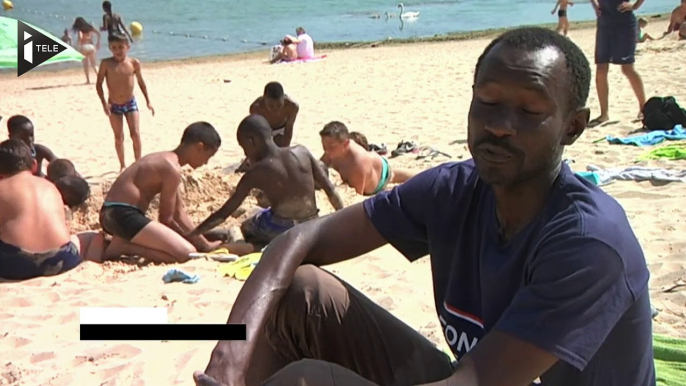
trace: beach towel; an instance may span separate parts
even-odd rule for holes
[[[675,144],[673,145],[669,145],[646,152],[639,156],[638,159],[640,161],[653,160],[658,159],[679,160],[686,159],[686,144]]]
[[[176,282],[180,282],[188,284],[193,284],[197,283],[201,278],[197,275],[191,275],[181,270],[175,269],[170,269],[163,277],[163,281],[166,283]]]
[[[620,168],[603,169],[595,165],[587,165],[587,172],[596,173],[599,186],[607,184],[613,180],[632,181],[644,181],[679,182],[686,182],[686,170],[672,170],[660,168],[652,168],[636,166]]]
[[[221,275],[235,278],[242,281],[246,280],[252,272],[254,268],[258,263],[262,255],[262,251],[246,255],[233,262],[221,265],[216,269]]]
[[[619,144],[639,146],[648,146],[660,144],[666,140],[682,140],[686,139],[686,131],[681,125],[677,125],[671,130],[656,130],[645,134],[623,138],[619,138],[611,136],[607,136],[606,139],[610,144]]]
[[[306,63],[318,61],[325,59],[328,55],[320,55],[322,56],[318,56],[310,58],[301,58],[289,61],[282,61],[277,64],[283,64],[302,63]]]
[[[686,340],[655,334],[654,333],[653,338],[654,364],[655,363],[657,386],[686,386]]]

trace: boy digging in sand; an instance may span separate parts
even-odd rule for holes
[[[137,102],[134,95],[134,83],[136,79],[145,98],[147,106],[154,116],[154,109],[150,102],[146,85],[141,72],[141,65],[139,60],[126,56],[130,47],[129,42],[125,36],[117,32],[112,32],[108,38],[108,43],[113,56],[102,60],[99,71],[96,85],[96,89],[105,113],[109,117],[115,138],[115,147],[120,165],[120,171],[126,168],[124,148],[123,118],[126,117],[133,145],[135,160],[138,161],[141,157],[142,148],[139,130],[139,115]],[[103,83],[106,79],[108,91],[108,100],[104,97]]]
[[[571,1],[565,0],[558,0],[554,8],[551,12],[551,14],[555,14],[556,10],[558,13],[558,25],[556,29],[556,33],[561,33],[565,36],[567,36],[569,27],[569,23],[567,14],[567,10],[568,6],[572,6],[575,4]]]
[[[190,238],[203,234],[224,222],[241,204],[253,189],[258,189],[264,192],[272,207],[261,210],[241,224],[241,231],[247,244],[238,242],[227,247],[231,253],[242,255],[261,249],[279,235],[298,224],[318,217],[314,186],[316,181],[324,189],[331,203],[337,211],[345,207],[331,182],[326,176],[319,163],[304,146],[279,147],[274,141],[269,123],[263,116],[254,114],[245,118],[238,127],[238,141],[251,165],[249,169],[239,182],[234,193],[219,210],[212,214],[189,234]]]
[[[117,259],[124,255],[138,255],[157,263],[169,263],[184,262],[190,259],[189,254],[197,251],[208,252],[218,248],[222,242],[210,242],[202,235],[186,238],[182,236],[192,230],[194,226],[186,212],[179,188],[181,184],[181,166],[188,165],[195,169],[204,165],[214,156],[221,144],[220,136],[208,122],[196,122],[187,127],[184,132],[179,145],[175,150],[149,154],[137,161],[121,173],[114,182],[106,196],[100,212],[100,225],[105,232],[113,236],[110,244],[105,251],[105,259]],[[151,202],[160,193],[159,222],[149,219],[146,214]]]
[[[389,183],[403,183],[415,174],[411,171],[400,169],[392,169],[387,159],[374,152],[369,151],[352,139],[351,134],[343,123],[337,121],[333,121],[324,126],[320,133],[322,143],[325,153],[322,158],[323,163],[334,168],[340,175],[343,181],[356,190],[358,194],[369,196],[374,195],[384,190]]]

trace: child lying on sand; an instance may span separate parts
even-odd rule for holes
[[[392,169],[387,159],[374,152],[369,151],[357,142],[353,138],[352,134],[342,122],[334,121],[324,126],[320,133],[322,143],[325,153],[321,159],[326,165],[334,168],[340,175],[342,180],[362,195],[374,195],[384,190],[389,183],[401,183],[412,177],[414,173],[408,170],[400,169]],[[357,136],[360,142],[364,143],[367,139]]]

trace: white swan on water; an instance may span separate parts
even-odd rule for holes
[[[419,17],[420,12],[405,12],[403,3],[399,3],[397,8],[400,8],[400,13],[399,18],[402,19],[415,19]]]

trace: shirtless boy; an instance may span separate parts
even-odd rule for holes
[[[245,240],[252,248],[244,251],[245,245],[239,250],[228,247],[232,253],[243,254],[258,250],[270,243],[274,238],[298,224],[318,217],[319,209],[317,208],[314,187],[315,181],[323,187],[331,203],[336,210],[342,209],[344,205],[331,182],[326,176],[319,163],[305,147],[299,145],[291,147],[278,147],[273,140],[269,123],[263,116],[253,114],[247,117],[240,123],[237,133],[238,142],[243,149],[246,156],[252,166],[240,180],[234,193],[219,210],[212,214],[189,235],[193,236],[203,234],[224,222],[240,206],[252,189],[259,189],[265,194],[271,204],[270,208],[263,209],[242,223],[241,230]]]
[[[556,33],[561,33],[565,36],[567,36],[569,27],[569,23],[567,15],[567,10],[568,6],[572,6],[575,4],[571,1],[567,0],[557,0],[556,4],[554,8],[550,13],[554,15],[557,10],[558,16],[558,25],[556,29]]]
[[[120,165],[120,171],[126,168],[124,148],[123,118],[126,117],[133,145],[135,160],[140,160],[142,148],[139,130],[139,115],[137,102],[134,93],[134,83],[136,79],[145,98],[147,106],[154,116],[154,110],[149,98],[146,84],[142,75],[140,61],[127,56],[130,45],[126,37],[116,31],[108,36],[108,43],[113,56],[102,60],[98,74],[96,89],[105,113],[109,117],[115,138],[115,146]],[[103,83],[106,79],[108,90],[108,99],[106,100],[104,94]]]
[[[40,276],[50,276],[65,272],[74,268],[87,256],[97,261],[102,251],[102,239],[100,235],[99,252],[88,248],[95,245],[96,232],[88,232],[72,236],[67,225],[61,195],[52,183],[43,178],[32,175],[32,167],[35,163],[29,147],[20,140],[10,139],[0,143],[0,277],[12,280],[24,280]]]
[[[294,125],[299,109],[298,104],[285,94],[282,85],[277,82],[270,82],[265,86],[263,96],[257,98],[250,107],[250,114],[257,114],[263,116],[270,126],[272,135],[277,146],[282,147],[286,147],[290,146],[293,134]]]
[[[189,254],[198,250],[204,252],[213,250],[219,247],[220,241],[210,242],[202,235],[186,238],[182,237],[195,227],[186,213],[179,187],[181,183],[181,166],[188,165],[195,169],[206,164],[217,151],[221,144],[220,136],[208,122],[196,122],[186,128],[181,139],[181,143],[175,150],[149,154],[143,157],[121,173],[110,188],[100,212],[100,225],[105,232],[113,236],[110,244],[105,251],[105,259],[116,259],[124,255],[138,255],[157,263],[179,263],[189,260]],[[158,221],[154,221],[145,216],[152,199],[160,193],[160,204]]]
[[[351,139],[349,131],[343,123],[336,121],[331,121],[319,132],[325,153],[321,160],[327,165],[334,168],[340,175],[343,181],[356,190],[358,194],[370,196],[384,190],[389,183],[401,183],[412,177],[414,173],[410,171],[401,169],[392,169],[387,159],[374,152],[368,151]]]
[[[26,117],[22,115],[16,115],[11,117],[7,120],[8,136],[11,139],[16,139],[22,141],[30,148],[32,157],[36,160],[35,169],[33,172],[35,176],[44,176],[42,169],[42,164],[44,160],[49,163],[57,159],[54,153],[47,147],[43,145],[34,143],[35,136],[34,133],[34,127],[31,121]]]

